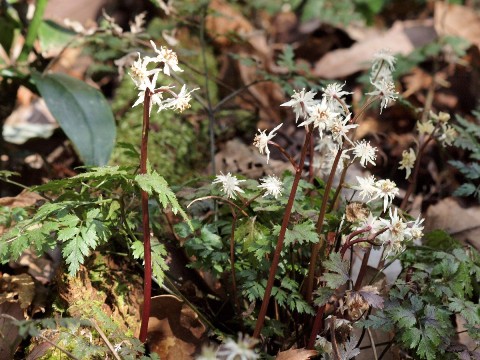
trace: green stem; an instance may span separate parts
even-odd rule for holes
[[[25,38],[25,42],[21,52],[17,60],[19,62],[23,62],[27,61],[29,55],[33,48],[33,45],[36,39],[38,34],[38,30],[41,24],[43,16],[48,0],[37,0],[34,15],[28,27],[27,33]]]
[[[302,149],[300,162],[295,172],[295,176],[289,198],[286,207],[280,231],[271,266],[270,267],[269,277],[267,283],[261,307],[258,317],[253,335],[254,338],[258,338],[263,327],[264,322],[268,307],[275,278],[276,273],[280,259],[281,252],[283,245],[287,228],[290,218],[299,182],[300,182],[303,167],[308,150],[312,135],[312,131],[310,128],[306,134],[304,144]]]
[[[150,238],[149,212],[148,205],[148,192],[141,190],[142,219],[144,248],[144,288],[143,292],[144,300],[144,304],[141,319],[141,325],[139,339],[142,343],[146,343],[147,337],[148,322],[150,314],[151,302],[152,274],[151,247]],[[151,95],[150,90],[146,89],[144,97],[143,122],[141,146],[140,165],[140,174],[147,174],[147,169],[148,139],[149,129],[150,105]]]

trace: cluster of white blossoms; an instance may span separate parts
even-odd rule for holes
[[[373,175],[365,177],[356,177],[358,185],[352,185],[351,188],[359,191],[359,196],[364,200],[366,199],[368,203],[375,200],[379,198],[383,198],[383,209],[384,213],[391,204],[394,198],[399,192],[398,188],[394,182],[388,179],[384,180],[382,179],[377,181]]]
[[[162,86],[157,88],[157,81],[160,71],[170,77],[171,71],[178,72],[184,71],[178,65],[178,60],[175,52],[162,46],[159,50],[153,41],[150,41],[156,56],[152,57],[147,56],[143,57],[138,53],[138,59],[131,65],[129,74],[139,92],[137,101],[134,103],[133,107],[138,105],[144,102],[145,92],[148,90],[150,94],[150,112],[154,104],[158,107],[158,111],[168,109],[172,109],[181,112],[190,107],[191,93],[197,89],[188,91],[184,84],[179,93],[175,93],[172,86]],[[164,99],[164,94],[169,94],[170,96]],[[161,68],[158,67],[160,64]]]
[[[409,148],[409,150],[404,150],[402,153],[402,160],[400,161],[400,165],[399,170],[405,169],[406,171],[406,177],[404,178],[408,179],[415,164],[416,158],[416,154],[413,148]]]
[[[443,112],[439,112],[438,115],[431,111],[429,115],[430,115],[428,120],[424,122],[418,122],[417,127],[420,135],[424,134],[429,135],[436,137],[439,142],[444,146],[451,146],[454,141],[458,135],[457,131],[448,123],[450,119],[450,114]]]
[[[371,213],[359,223],[357,230],[366,228],[367,226],[370,227],[370,234],[374,234],[385,229],[385,231],[378,235],[375,240],[385,247],[385,256],[395,255],[401,252],[405,249],[405,245],[406,241],[413,241],[421,239],[423,235],[423,228],[422,224],[424,220],[419,217],[413,221],[405,221],[398,213],[397,207],[392,212],[392,207],[389,210],[389,219],[387,219],[376,217]]]
[[[342,97],[351,93],[342,90],[343,85],[336,83],[327,86],[323,91],[322,100],[315,100],[316,93],[311,91],[306,92],[304,88],[299,92],[295,91],[290,100],[280,105],[287,106],[292,108],[296,116],[296,123],[301,116],[304,120],[298,126],[303,126],[307,128],[312,125],[313,129],[318,129],[321,140],[326,136],[330,136],[337,145],[337,147],[342,147],[344,139],[351,143],[347,133],[352,129],[356,128],[359,125],[350,123],[350,115],[342,104],[346,104]]]
[[[225,176],[221,171],[219,176],[218,174],[212,183],[213,184],[221,184],[222,188],[222,192],[226,194],[227,198],[235,199],[238,193],[244,193],[244,191],[239,187],[240,183],[247,180],[240,180],[229,172]],[[263,197],[270,195],[276,199],[282,194],[283,188],[283,182],[279,178],[274,175],[269,175],[259,180],[262,183],[257,187],[265,191]]]
[[[391,101],[395,101],[398,96],[398,92],[396,92],[392,74],[394,70],[395,58],[388,50],[382,50],[374,54],[374,59],[371,70],[370,77],[370,83],[374,86],[375,90],[366,95],[379,96],[382,98],[380,109],[381,114],[382,109],[387,107]]]

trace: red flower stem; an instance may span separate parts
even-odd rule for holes
[[[369,247],[365,253],[363,257],[361,266],[358,275],[357,279],[354,286],[354,290],[357,291],[360,289],[368,267],[368,262],[370,255],[371,251],[371,247]],[[372,246],[374,243],[370,241],[372,241],[379,235],[388,230],[388,228],[383,228],[377,232],[373,234],[372,234],[368,237],[366,242],[369,242]]]
[[[323,318],[325,310],[326,305],[322,305],[324,306],[320,306],[317,310],[317,313],[315,318],[311,334],[309,340],[308,344],[307,349],[313,349],[315,344],[317,334],[318,334],[323,327]]]
[[[312,183],[313,185],[314,175],[315,175],[314,172],[314,141],[312,141],[310,142],[309,161],[309,183]]]
[[[145,343],[147,339],[147,332],[151,306],[152,269],[151,256],[150,229],[149,220],[148,197],[148,193],[142,190],[141,193],[142,220],[143,230],[144,254],[144,288],[143,292],[144,300],[143,309],[141,317],[141,325],[139,339],[142,343]],[[140,162],[140,174],[147,174],[147,169],[148,141],[150,108],[150,101],[151,95],[150,90],[146,89],[144,97],[143,122],[142,131]]]
[[[365,241],[369,241],[369,238],[363,238],[357,239],[352,241],[353,237],[369,231],[371,230],[371,226],[367,226],[367,227],[352,232],[347,238],[345,243],[342,247],[340,252],[342,260],[348,248],[353,245],[357,243]]]
[[[316,225],[316,230],[317,234],[321,235],[322,230],[330,191],[332,187],[333,182],[335,173],[343,150],[340,148],[337,153],[325,188],[320,211],[319,214]],[[322,246],[322,242],[314,244],[312,249],[307,280],[307,288],[305,296],[307,303],[311,302],[314,283],[316,263],[318,254]]]
[[[295,176],[284,215],[278,239],[269,273],[269,276],[266,287],[265,292],[260,310],[253,335],[254,338],[258,338],[263,327],[274,282],[276,273],[278,266],[287,228],[290,218],[297,190],[302,174],[302,171],[312,134],[311,130],[305,134],[305,141],[302,149],[300,162],[295,171]]]

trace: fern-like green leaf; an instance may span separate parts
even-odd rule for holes
[[[144,191],[151,195],[155,195],[157,200],[161,204],[163,208],[167,208],[170,205],[174,214],[180,213],[187,223],[192,227],[188,216],[185,212],[181,207],[175,195],[164,178],[155,171],[150,172],[152,173],[144,174],[140,174],[135,177],[135,180],[140,188]]]
[[[324,266],[326,270],[324,274],[321,278],[322,281],[326,281],[327,286],[331,288],[331,289],[335,289],[343,285],[350,279],[349,274],[349,262],[342,260],[340,253],[336,252],[332,252],[329,257],[329,260],[324,261]]]

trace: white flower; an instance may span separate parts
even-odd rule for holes
[[[227,360],[254,360],[259,358],[259,354],[254,351],[253,348],[257,341],[251,338],[247,335],[244,337],[240,334],[237,342],[230,338],[225,341],[219,348],[217,352],[217,358]]]
[[[309,109],[317,103],[314,99],[316,93],[310,91],[306,92],[303,88],[299,93],[294,90],[294,94],[291,96],[291,100],[280,105],[281,106],[288,106],[292,107],[294,112],[296,115],[296,123],[301,115],[304,119],[308,114]]]
[[[282,123],[273,129],[267,136],[266,131],[266,130],[260,131],[262,130],[258,129],[259,133],[255,136],[254,140],[253,145],[259,149],[260,154],[262,154],[266,153],[267,157],[267,165],[269,160],[270,151],[268,147],[268,141],[270,141],[276,134],[275,132],[284,124]]]
[[[138,55],[138,59],[131,65],[129,74],[134,82],[137,88],[144,91],[147,87],[153,93],[159,72],[159,69],[147,70],[147,66],[149,62],[147,58],[142,58],[139,52]],[[153,75],[152,79],[149,78]]]
[[[191,94],[194,91],[198,90],[198,88],[194,89],[190,91],[187,91],[186,86],[187,85],[183,85],[180,92],[174,97],[170,99],[164,103],[163,107],[159,107],[159,111],[165,108],[171,108],[180,112],[182,112],[187,109],[190,108]]]
[[[228,198],[232,198],[235,199],[236,193],[237,192],[241,192],[241,193],[245,192],[238,186],[241,182],[247,181],[245,180],[240,180],[235,177],[228,172],[226,176],[221,172],[219,173],[222,175],[217,175],[215,179],[212,183],[213,184],[221,183],[222,185],[222,191],[226,194]]]
[[[395,182],[388,179],[384,180],[380,180],[375,183],[376,193],[371,200],[375,200],[376,198],[380,197],[384,199],[384,211],[386,211],[387,207],[391,204],[395,196],[399,194],[399,190],[396,186]]]
[[[409,150],[404,150],[402,153],[402,159],[399,164],[400,164],[399,170],[405,169],[406,171],[406,177],[404,178],[408,179],[415,164],[416,159],[416,155],[414,150],[412,149],[414,148],[409,148]]]
[[[323,92],[322,97],[326,98],[327,102],[331,109],[339,112],[343,115],[346,115],[345,110],[340,101],[344,101],[343,97],[350,94],[354,94],[351,92],[343,91],[343,86],[346,84],[332,83],[328,84],[326,88],[322,88]]]
[[[353,153],[355,154],[355,158],[360,158],[360,164],[364,167],[366,167],[366,164],[369,163],[373,165],[375,165],[375,163],[377,148],[372,146],[369,142],[362,140],[361,142],[357,142],[354,148],[353,149]]]
[[[439,139],[442,143],[445,146],[451,146],[452,144],[455,140],[458,135],[457,131],[451,126],[447,124],[442,123],[441,126],[442,130],[442,134],[439,138]]]
[[[387,107],[390,101],[395,101],[398,97],[398,93],[395,89],[395,85],[392,81],[383,78],[379,80],[371,83],[375,86],[376,90],[366,94],[369,95],[376,96],[376,95],[380,96],[382,100],[380,108],[380,114],[382,111],[382,109]]]
[[[323,93],[324,92],[322,96],[326,97],[328,101],[329,100],[333,100],[338,101],[334,98],[338,98],[341,99],[345,96],[350,94],[354,94],[351,92],[343,91],[343,86],[346,84],[334,83],[330,83],[332,84],[328,84],[326,88],[322,88]]]
[[[425,134],[431,135],[434,132],[435,128],[435,127],[431,120],[427,120],[429,121],[422,122],[418,121],[417,124],[417,128],[420,135]]]
[[[359,195],[363,199],[367,198],[369,202],[376,195],[377,191],[377,189],[375,185],[376,181],[375,177],[372,174],[371,176],[365,177],[364,178],[360,177],[356,177],[358,184],[357,186],[351,186],[353,190],[358,190],[360,191]]]
[[[429,114],[431,119],[437,122],[443,123],[447,123],[450,119],[451,117],[449,113],[447,113],[440,111],[438,115],[437,115],[432,111],[431,110]]]
[[[149,112],[150,114],[153,105],[157,105],[160,109],[164,108],[163,103],[162,97],[162,93],[161,92],[159,93],[151,93],[150,97],[150,101]],[[145,86],[142,86],[139,90],[137,101],[131,106],[134,107],[140,104],[143,104],[145,96]]]
[[[164,67],[163,71],[166,75],[170,76],[170,69],[176,72],[180,72],[184,71],[178,66],[178,61],[177,56],[175,52],[163,46],[158,49],[155,44],[152,40],[149,41],[157,54],[156,58],[148,58],[149,61],[153,61],[163,63]]]
[[[368,216],[359,223],[355,230],[359,230],[364,229],[368,227],[370,227],[370,231],[368,232],[369,236],[370,234],[374,234],[381,230],[381,229],[385,227],[383,226],[382,219],[376,217],[370,212]]]
[[[423,236],[423,232],[424,226],[420,225],[424,222],[424,219],[419,217],[414,221],[408,222],[408,227],[406,231],[408,237],[412,238],[412,240],[418,240],[422,238]]]
[[[316,104],[311,107],[309,111],[308,118],[302,123],[297,126],[307,126],[313,122],[314,127],[319,129],[320,138],[324,137],[323,136],[323,132],[328,127],[326,126],[337,118],[339,114],[331,110],[330,106],[327,103],[326,98],[323,98],[321,102]]]
[[[271,195],[276,199],[280,196],[283,189],[283,184],[281,180],[277,177],[274,175],[270,175],[266,177],[259,180],[263,183],[257,187],[267,190],[263,196],[264,197],[268,195]]]
[[[385,246],[386,254],[387,257],[391,254],[396,254],[400,252],[405,248],[404,241],[407,234],[407,225],[398,215],[396,207],[393,213],[391,209],[389,210],[390,220],[381,219],[382,223],[389,229],[387,231],[379,235],[379,239],[383,241],[383,245]]]
[[[385,67],[389,72],[393,72],[396,59],[391,53],[390,51],[386,49],[382,49],[374,54],[373,58],[372,69],[372,73],[375,77],[375,73],[379,72],[380,67]]]
[[[344,139],[345,139],[352,144],[354,143],[348,138],[347,134],[351,129],[356,128],[359,124],[353,124],[347,125],[350,119],[350,115],[343,120],[339,118],[334,118],[328,125],[328,129],[331,133],[333,139],[338,145],[342,145]]]

